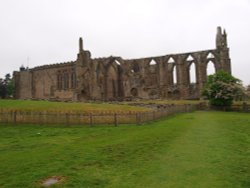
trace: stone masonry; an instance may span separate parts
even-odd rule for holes
[[[17,99],[40,99],[66,101],[75,101],[98,100],[108,101],[115,100],[152,99],[200,99],[201,90],[206,80],[207,74],[207,65],[211,62],[214,66],[216,71],[223,70],[231,74],[231,64],[229,56],[229,49],[227,45],[227,34],[218,26],[216,38],[216,49],[178,54],[172,54],[161,56],[136,59],[124,59],[120,57],[116,57],[112,56],[104,58],[91,58],[91,53],[83,48],[83,41],[81,37],[79,40],[79,52],[77,56],[77,60],[71,62],[41,66],[30,69],[20,68],[20,71],[14,73],[14,97]],[[190,82],[190,69],[191,65],[195,65],[195,71],[196,83]]]

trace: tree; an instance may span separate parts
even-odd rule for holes
[[[6,88],[4,80],[1,78],[0,79],[0,98],[5,98],[6,96]]]
[[[250,99],[250,86],[249,84],[246,88],[246,98],[249,99]]]
[[[223,71],[218,71],[217,73],[208,76],[207,80],[203,89],[202,95],[208,98],[209,101],[211,105],[218,106],[230,106],[232,103],[234,99],[239,98],[243,95],[244,91],[244,89],[240,80],[234,77],[228,73]]]
[[[12,79],[10,74],[6,74],[5,77],[5,79],[0,78],[0,98],[12,97],[13,93],[13,79]]]
[[[11,97],[13,96],[13,77],[12,79],[10,74],[6,74],[5,76],[5,80],[3,81],[5,81],[6,95],[6,96]]]

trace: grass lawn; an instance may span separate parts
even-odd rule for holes
[[[170,100],[156,99],[154,100],[142,100],[134,101],[122,102],[125,104],[137,103],[150,104],[174,104],[178,105],[189,104],[198,104],[204,102],[208,102],[204,100]]]
[[[74,187],[81,188],[88,187],[92,188],[99,187],[127,188],[137,187],[146,188],[144,187],[161,188],[171,187],[210,188],[225,187],[229,188],[250,187],[250,114],[225,112],[196,112],[192,113],[181,114],[140,126],[131,126],[107,127],[103,126],[87,127],[76,127],[20,126],[0,125],[0,188],[20,188],[39,187],[39,182],[46,177],[55,176],[63,176],[63,183],[52,187]]]
[[[69,102],[57,102],[43,101],[21,100],[0,100],[0,109],[7,110],[12,110],[33,111],[57,111],[64,112],[68,111],[83,112],[89,113],[94,112],[92,113],[105,112],[114,112],[118,113],[127,112],[150,111],[150,109],[136,106],[133,106],[125,104],[121,104],[97,103],[91,103]]]

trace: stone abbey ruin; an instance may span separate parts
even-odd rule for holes
[[[146,99],[200,99],[201,90],[206,80],[207,74],[207,67],[209,63],[214,65],[215,71],[222,70],[231,73],[231,64],[229,54],[229,49],[227,45],[227,34],[218,26],[216,38],[216,48],[208,50],[177,54],[172,54],[161,56],[136,59],[124,59],[120,57],[111,56],[106,58],[91,58],[91,53],[83,48],[83,42],[81,38],[79,40],[79,52],[77,56],[77,60],[65,63],[40,66],[30,69],[20,68],[19,72],[14,72],[14,97],[18,99],[39,99],[67,101],[104,100],[102,101],[121,100]],[[195,66],[195,72],[196,82],[192,83],[190,77],[190,66]]]

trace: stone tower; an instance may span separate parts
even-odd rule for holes
[[[91,54],[89,51],[85,51],[83,47],[83,40],[80,36],[79,41],[79,53],[78,53],[75,67],[76,77],[76,85],[75,100],[90,99],[90,95],[91,91],[90,90],[91,74],[90,70]]]
[[[221,27],[217,27],[216,44],[216,48],[218,52],[218,57],[220,64],[217,65],[220,66],[216,69],[220,70],[223,70],[227,72],[231,73],[231,64],[229,56],[229,49],[227,43],[227,34],[224,28],[223,33]]]

